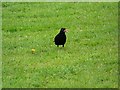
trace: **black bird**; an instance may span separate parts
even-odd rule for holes
[[[55,36],[54,41],[58,48],[60,44],[61,45],[64,47],[65,42],[66,44],[66,37],[65,32],[67,32],[66,28],[61,28],[60,32]]]

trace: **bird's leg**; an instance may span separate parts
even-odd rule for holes
[[[56,46],[59,47],[59,45]]]
[[[64,48],[64,45],[63,46]]]

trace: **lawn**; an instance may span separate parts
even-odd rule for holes
[[[3,88],[117,88],[118,86],[118,3],[112,3],[114,2],[108,3],[104,2],[98,3],[92,3],[73,2],[69,3],[47,2],[29,2],[24,3],[20,2],[3,2],[2,5],[2,76]],[[67,41],[64,48],[55,46],[53,41],[55,36],[59,31],[62,26],[70,30],[66,33]],[[31,50],[33,47],[36,50],[34,54],[32,54]]]

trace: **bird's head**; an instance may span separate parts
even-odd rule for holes
[[[68,32],[66,28],[61,28],[60,33],[63,33]]]

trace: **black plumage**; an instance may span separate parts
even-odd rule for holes
[[[54,41],[58,48],[60,44],[61,45],[64,47],[65,42],[66,44],[66,37],[65,32],[67,31],[66,28],[61,28],[60,32],[55,36]]]

